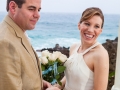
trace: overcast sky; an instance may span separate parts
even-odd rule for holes
[[[102,9],[103,13],[108,14],[120,14],[120,0],[42,0],[42,8],[41,12],[63,12],[78,13],[82,13],[87,7],[91,7],[95,6],[93,7],[98,7]],[[0,11],[6,11],[6,0],[0,0],[1,5],[0,6]]]

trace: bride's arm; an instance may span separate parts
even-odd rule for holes
[[[53,85],[59,88],[59,89],[63,89],[65,85],[66,81],[66,77],[64,76],[61,81],[62,85],[61,87],[59,84],[58,84]]]
[[[109,58],[108,54],[106,50],[101,49],[94,54],[96,57],[94,57],[94,90],[107,90],[108,79],[109,69]]]

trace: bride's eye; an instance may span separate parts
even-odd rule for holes
[[[96,25],[95,28],[100,28],[100,26]]]
[[[87,26],[90,26],[90,24],[88,23],[83,23]]]

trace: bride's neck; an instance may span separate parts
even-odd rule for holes
[[[81,43],[81,45],[78,50],[78,52],[81,52],[79,53],[83,52],[90,47],[96,43],[96,42],[92,44]]]

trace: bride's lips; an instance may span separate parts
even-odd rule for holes
[[[84,34],[87,39],[91,39],[95,36],[94,35],[85,33],[86,34]]]

